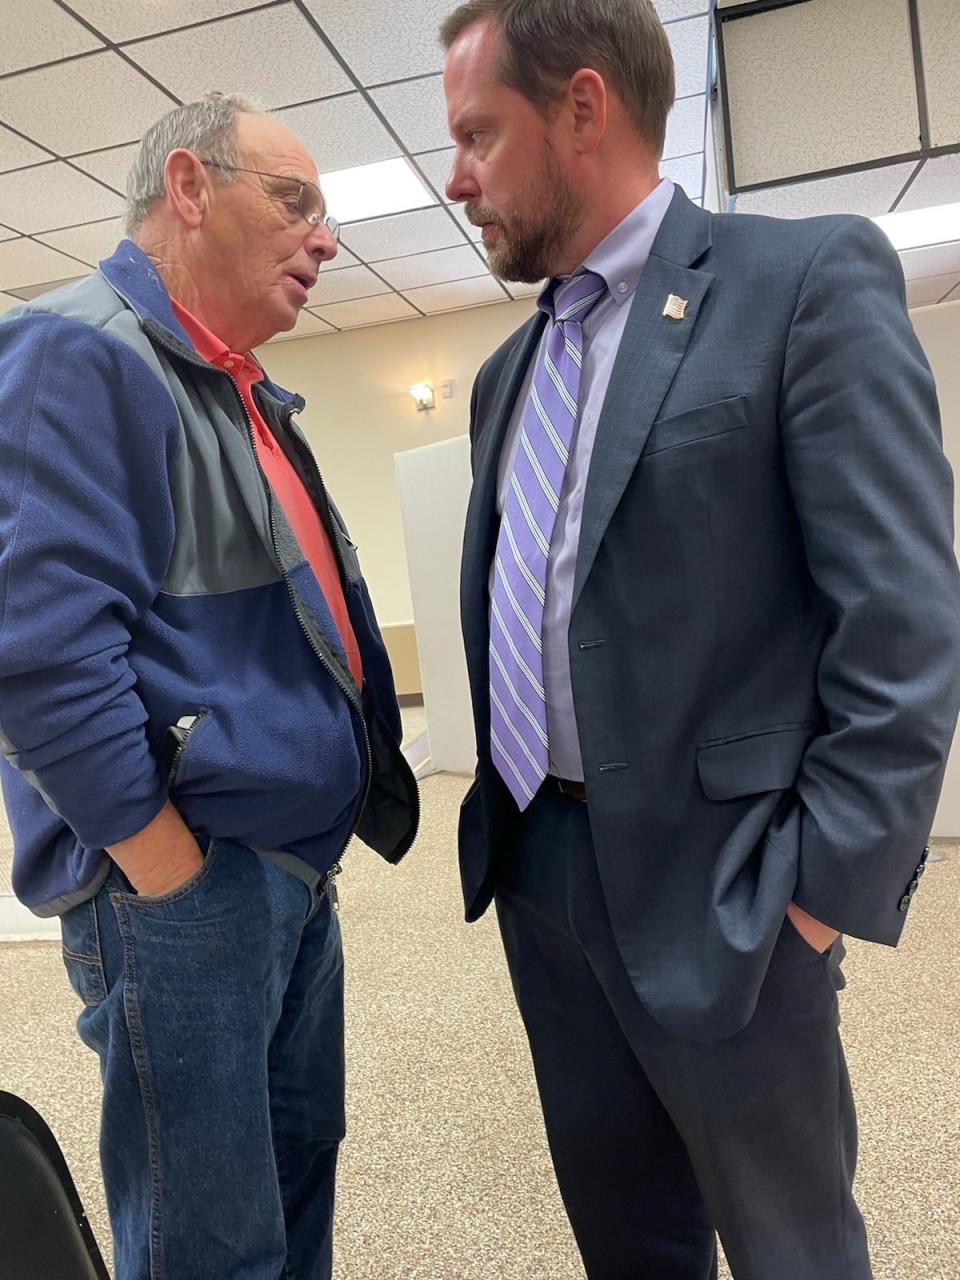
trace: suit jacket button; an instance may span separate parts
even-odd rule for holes
[[[910,907],[911,901],[911,896],[908,892],[899,900],[898,908],[901,913],[906,913]]]

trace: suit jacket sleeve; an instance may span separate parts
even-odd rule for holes
[[[951,473],[942,449],[934,380],[906,313],[900,262],[882,233],[866,219],[844,219],[824,238],[804,277],[788,339],[780,404],[783,455],[813,583],[826,602],[832,622],[817,675],[826,728],[808,747],[797,783],[800,804],[791,819],[799,851],[796,902],[818,919],[855,936],[894,945],[906,920],[901,901],[919,863],[934,814],[956,718],[960,680],[960,589],[953,546]]]

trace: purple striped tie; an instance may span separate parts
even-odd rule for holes
[[[585,271],[559,283],[539,303],[552,319],[536,365],[502,516],[496,551],[490,615],[491,756],[521,812],[528,806],[547,774],[549,755],[542,653],[542,627],[549,550],[577,419],[583,347],[582,322],[607,291],[603,278]]]

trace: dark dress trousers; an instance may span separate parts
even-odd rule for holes
[[[590,1280],[703,1280],[713,1272],[713,1231],[718,1228],[738,1280],[856,1280],[870,1276],[862,1225],[850,1192],[856,1148],[854,1114],[836,1028],[839,943],[821,958],[784,919],[790,900],[845,935],[896,945],[919,880],[960,698],[960,586],[952,539],[952,478],[942,451],[934,380],[908,320],[898,257],[872,222],[851,216],[785,221],[705,213],[676,191],[638,285],[604,403],[587,483],[569,633],[572,683],[587,802],[546,785],[522,818],[490,759],[488,690],[489,574],[497,536],[497,463],[516,399],[546,319],[538,312],[483,365],[470,404],[474,484],[467,517],[462,578],[463,627],[478,745],[477,777],[461,808],[460,860],[467,919],[478,919],[495,896],[515,989],[529,1035],[555,1166]],[[663,314],[670,294],[687,301],[682,320]]]

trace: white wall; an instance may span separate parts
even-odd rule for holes
[[[257,354],[275,381],[305,396],[307,407],[298,420],[315,452],[324,478],[358,545],[361,560],[381,625],[411,623],[413,616],[393,455],[467,433],[471,384],[480,365],[532,312],[536,302],[531,299],[335,334],[267,344]],[[431,382],[437,390],[437,408],[419,413],[406,389],[419,382]],[[455,396],[448,401],[439,398],[439,381],[453,379]]]
[[[937,381],[943,425],[944,447],[953,467],[955,478],[955,525],[960,531],[960,302],[922,309],[913,313],[914,327],[923,345]],[[944,836],[960,836],[960,739],[957,739],[949,761],[941,800],[932,834]],[[919,599],[915,605],[921,609],[924,603]]]

